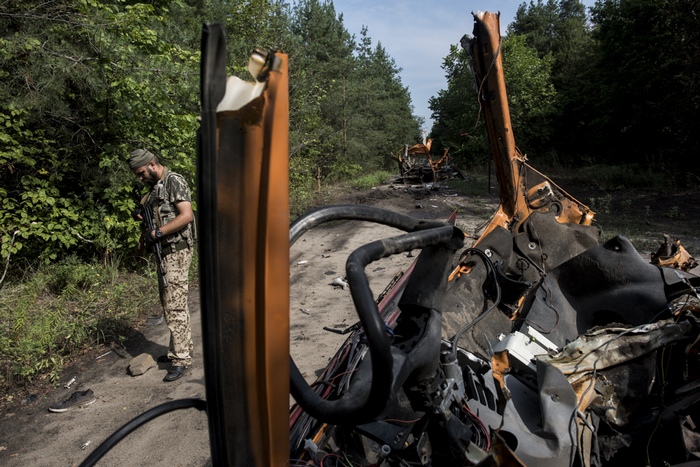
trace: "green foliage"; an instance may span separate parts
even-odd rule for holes
[[[366,189],[376,187],[381,185],[392,178],[395,175],[386,171],[379,171],[361,176],[352,180],[350,185],[357,189]]]
[[[305,167],[307,172],[302,178],[316,181],[319,173],[324,182],[354,175],[347,169],[358,166],[366,171],[384,168],[395,150],[407,143],[413,144],[419,136],[419,123],[413,115],[408,91],[401,83],[399,75],[400,71],[380,43],[373,47],[366,28],[362,33],[359,45],[344,27],[341,16],[337,16],[333,4],[316,0],[306,0],[296,3],[291,15],[291,30],[295,37],[290,58],[290,84],[290,131],[291,159],[300,161],[294,167]],[[293,173],[292,178],[301,176]]]
[[[548,0],[545,2],[538,0],[536,3],[532,0],[528,3],[523,3],[519,5],[516,15],[506,31],[506,35],[516,34],[521,35],[526,37],[528,46],[538,51],[539,56],[543,57],[553,52],[557,43],[557,31],[559,12],[559,3],[555,0]]]
[[[617,191],[627,189],[656,190],[660,191],[677,188],[677,184],[673,177],[671,172],[657,170],[649,165],[639,164],[612,165],[593,164],[580,166],[575,170],[567,169],[560,174],[556,178],[563,181],[569,180],[577,184],[586,185],[593,185],[598,189],[609,191]]]
[[[670,208],[666,214],[666,216],[670,218],[671,219],[679,220],[684,218],[685,216],[680,207],[676,205],[675,205]]]
[[[11,105],[6,109],[0,109],[0,138],[5,144],[0,152],[0,164],[5,172],[0,190],[2,197],[0,213],[0,238],[1,244],[0,257],[6,258],[10,255],[22,254],[32,258],[41,255],[44,262],[54,261],[61,252],[80,248],[85,240],[104,247],[106,240],[99,227],[99,217],[91,200],[81,199],[74,193],[62,194],[59,187],[63,184],[64,174],[61,169],[61,158],[65,152],[56,147],[55,141],[45,138],[43,130],[33,131],[27,129],[27,111],[18,109]]]
[[[588,202],[590,207],[594,212],[602,214],[612,214],[612,202],[613,198],[612,194],[608,193],[604,195],[599,197],[593,197],[589,198]]]
[[[226,28],[229,74],[245,75],[245,65],[254,46],[288,53],[290,66],[290,199],[295,210],[311,206],[317,184],[385,167],[397,147],[417,142],[420,122],[412,115],[410,95],[401,82],[399,69],[380,43],[374,46],[365,29],[359,46],[330,1],[304,0],[290,6],[278,0],[193,2],[184,0],[148,2],[101,0],[61,0],[39,3],[22,0],[3,4],[0,19],[0,247],[0,259],[13,259],[11,273],[20,273],[19,264],[50,263],[72,255],[88,261],[127,255],[137,242],[139,230],[131,216],[134,206],[131,189],[134,179],[124,161],[135,147],[146,147],[158,155],[165,165],[185,175],[195,196],[195,136],[198,124],[201,23],[218,20]]]
[[[327,178],[331,183],[351,179],[357,176],[363,169],[361,165],[350,163],[338,163],[333,167],[331,172]]]
[[[54,265],[42,267],[20,284],[5,284],[0,291],[0,387],[5,388],[13,384],[26,384],[38,378],[48,377],[52,382],[56,381],[65,362],[78,352],[101,343],[120,339],[133,322],[158,303],[157,281],[153,278],[130,275],[126,278],[116,264],[107,266],[99,263],[86,263],[73,256]]]
[[[134,206],[129,196],[132,179],[124,163],[126,155],[137,146],[147,146],[192,180],[194,175],[194,138],[196,126],[198,72],[198,52],[172,42],[172,20],[187,17],[188,8],[183,2],[172,2],[166,7],[138,3],[134,4],[82,0],[74,2],[62,1],[33,5],[13,5],[0,22],[4,36],[0,42],[0,129],[0,139],[4,144],[0,154],[2,206],[0,214],[1,257],[49,262],[75,253],[86,259],[97,257],[106,258],[135,244],[138,228],[129,216]],[[180,34],[180,45],[189,38]],[[19,232],[11,247],[12,233]]]
[[[366,27],[362,30],[360,42],[356,48],[357,62],[349,89],[348,114],[346,127],[348,136],[347,159],[362,165],[365,170],[384,168],[391,163],[390,155],[405,144],[415,144],[420,134],[419,121],[412,116],[411,100],[408,91],[403,85],[400,78],[401,71],[380,43],[373,47]]]
[[[661,163],[679,167],[698,153],[700,144],[695,134],[700,115],[700,31],[698,27],[698,3],[694,0],[632,0],[623,2],[607,0],[597,3],[592,10],[592,19],[596,26],[595,37],[599,44],[595,70],[601,82],[597,107],[599,118],[597,122],[602,143],[601,152],[625,162],[644,160],[655,165]]]
[[[489,159],[491,154],[486,133],[486,127],[477,101],[474,80],[469,64],[469,58],[466,51],[456,45],[451,45],[449,54],[443,59],[443,68],[447,82],[447,89],[438,91],[438,95],[429,99],[429,107],[432,112],[432,116],[435,121],[431,134],[436,144],[432,149],[442,154],[443,148],[449,148],[449,156],[462,167],[474,166],[482,164]]]
[[[310,207],[317,186],[362,172],[393,168],[390,156],[405,144],[418,143],[421,122],[414,116],[409,91],[401,82],[401,71],[380,43],[374,43],[365,27],[356,38],[347,31],[332,1],[302,0],[289,5],[278,0],[135,2],[107,0],[58,0],[44,3],[19,0],[2,4],[0,24],[0,258],[14,265],[50,262],[74,255],[86,260],[126,255],[137,241],[138,227],[132,219],[131,175],[123,160],[134,147],[145,146],[158,154],[166,165],[184,174],[195,194],[195,135],[198,115],[200,26],[205,20],[223,22],[228,36],[229,73],[241,75],[253,46],[290,53],[290,199],[294,210]],[[660,173],[672,172],[700,150],[694,131],[699,115],[700,38],[696,0],[600,0],[593,9],[590,20],[580,0],[535,0],[521,4],[504,40],[502,50],[516,142],[530,157],[579,164],[586,158],[615,162],[644,162]],[[448,86],[429,101],[435,122],[432,134],[436,155],[448,147],[451,159],[463,167],[482,165],[491,155],[465,52],[453,45],[443,64]],[[696,181],[692,167],[686,176],[668,178],[679,183]],[[677,44],[661,51],[658,44]]]
[[[300,158],[290,158],[290,215],[296,216],[301,214],[311,207],[314,201],[314,192],[315,178],[303,167],[298,167],[305,162]]]
[[[316,179],[319,171],[322,177],[326,177],[334,164],[344,157],[344,118],[347,101],[347,78],[353,66],[353,54],[354,42],[336,14],[333,4],[314,0],[305,0],[295,4],[291,16],[291,32],[294,36],[296,46],[290,54],[290,84],[290,109],[290,130],[291,158],[303,160],[298,166],[306,167],[308,178]]]
[[[513,35],[504,39],[501,47],[512,123],[518,145],[526,151],[544,152],[548,146],[552,118],[556,107],[556,93],[551,81],[552,57],[539,58],[535,50],[527,46],[525,36]],[[482,165],[492,157],[483,116],[476,97],[475,87],[470,85],[474,80],[469,64],[469,58],[465,50],[452,45],[449,55],[443,61],[448,86],[447,90],[440,90],[437,96],[432,98],[429,104],[436,122],[431,135],[438,144],[438,148],[447,147],[450,155],[461,167]]]
[[[524,38],[526,46],[541,59],[538,67],[547,67],[547,85],[552,87],[552,93],[546,93],[546,111],[532,114],[541,117],[520,127],[514,126],[519,144],[522,148],[550,158],[557,153],[567,158],[572,158],[572,150],[583,152],[590,150],[592,109],[593,75],[591,64],[594,48],[584,6],[579,0],[539,0],[521,4],[512,23],[507,28],[508,37],[517,36]],[[504,66],[508,73],[504,54]]]
[[[542,58],[538,57],[536,50],[528,47],[524,36],[510,35],[502,42],[503,63],[512,125],[518,146],[529,152],[545,152],[550,146],[553,117],[555,115],[557,94],[552,83],[551,69],[553,61],[551,55],[546,55]]]
[[[698,5],[696,0],[669,1],[665,0],[602,0],[590,9],[590,18],[580,0],[533,0],[521,4],[505,35],[502,46],[508,96],[516,143],[533,160],[543,160],[577,167],[589,159],[608,164],[645,164],[672,183],[693,185],[697,179],[697,169],[683,164],[700,151],[700,141],[694,136],[696,124],[700,119],[700,31],[697,20]],[[465,54],[453,47],[443,64],[448,82],[447,90],[440,90],[430,103],[436,123],[432,136],[450,149],[451,154],[459,161],[489,157],[483,127],[479,128],[476,95],[469,91],[471,79]],[[467,141],[460,141],[458,135],[469,134]],[[662,43],[675,45],[663,48]]]
[[[488,176],[484,173],[486,169],[482,168],[483,172],[481,173],[472,172],[465,176],[465,179],[453,179],[448,181],[447,184],[451,190],[453,189],[464,195],[477,197],[478,196],[483,196],[491,194],[488,184],[489,182]],[[492,191],[496,193],[497,189]],[[495,180],[491,182],[495,184]]]

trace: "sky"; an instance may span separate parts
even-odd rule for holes
[[[415,114],[425,120],[424,130],[430,131],[432,125],[431,112],[428,106],[429,98],[437,95],[438,91],[447,87],[444,71],[441,67],[444,58],[449,52],[451,43],[457,45],[464,34],[472,34],[474,23],[472,13],[479,11],[500,12],[501,35],[505,35],[505,29],[515,16],[518,7],[524,0],[382,0],[332,0],[337,14],[342,13],[345,28],[358,39],[363,25],[368,26],[368,34],[374,46],[380,42],[401,70],[401,83],[409,89]],[[584,4],[591,5],[594,0],[584,0]]]

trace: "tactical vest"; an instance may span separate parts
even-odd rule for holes
[[[185,180],[181,175],[171,171],[165,166],[162,177],[146,196],[148,206],[152,209],[156,226],[160,227],[174,220],[178,213],[175,201],[191,201],[190,191]],[[196,229],[194,220],[184,228],[163,237],[160,244],[166,254],[188,247],[193,247],[196,240]]]

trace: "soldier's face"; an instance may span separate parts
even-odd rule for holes
[[[143,166],[138,168],[133,171],[136,176],[141,182],[149,184],[151,186],[155,186],[158,180],[158,177],[154,169],[154,162],[150,162]]]

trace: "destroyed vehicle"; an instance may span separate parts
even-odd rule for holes
[[[413,184],[420,183],[437,182],[454,178],[464,178],[458,167],[450,161],[448,154],[449,148],[445,149],[443,155],[438,159],[434,160],[431,155],[432,139],[425,140],[425,134],[423,142],[410,146],[406,145],[394,158],[397,161],[400,174],[400,182],[404,184]]]
[[[255,82],[227,78],[224,30],[218,24],[205,26],[202,53],[202,126],[198,143],[198,200],[200,216],[200,281],[205,369],[206,398],[174,401],[142,414],[91,453],[83,465],[92,465],[120,439],[153,417],[190,406],[207,412],[213,465],[258,466],[522,466],[698,465],[700,383],[698,361],[700,326],[697,318],[699,277],[673,265],[695,262],[671,241],[658,256],[667,266],[647,262],[622,235],[601,244],[592,211],[528,164],[514,144],[503,79],[498,15],[478,12],[469,46],[492,146],[500,188],[500,206],[475,243],[468,245],[453,216],[444,222],[426,221],[369,206],[332,206],[315,210],[288,224],[287,64],[285,54],[256,52],[248,65]],[[315,383],[308,385],[289,355],[289,247],[315,226],[342,219],[362,220],[396,227],[406,234],[369,243],[348,256],[346,274],[359,321]],[[378,258],[420,249],[413,265],[375,299],[364,269]],[[290,392],[296,403],[289,409]]]
[[[466,246],[459,231],[448,222],[442,225],[391,219],[389,214],[367,213],[366,220],[399,225],[410,234],[385,241],[383,251],[358,251],[358,257],[378,256],[424,246],[413,267],[381,302],[375,304],[362,276],[348,277],[363,328],[350,337],[311,388],[292,368],[292,393],[299,404],[290,413],[290,457],[319,466],[340,458],[340,465],[410,466],[515,465],[542,466],[676,465],[699,460],[698,401],[700,394],[697,353],[700,336],[697,302],[700,278],[681,269],[648,263],[625,237],[619,236],[601,244],[593,212],[529,165],[516,147],[511,129],[501,62],[498,15],[479,12],[468,46],[485,111],[501,192],[501,205],[475,243]],[[687,263],[689,256],[680,245],[666,243],[666,253]],[[301,219],[293,227],[292,241],[309,220]],[[348,258],[348,273],[365,265]],[[311,214],[315,222],[326,214],[323,210]]]

